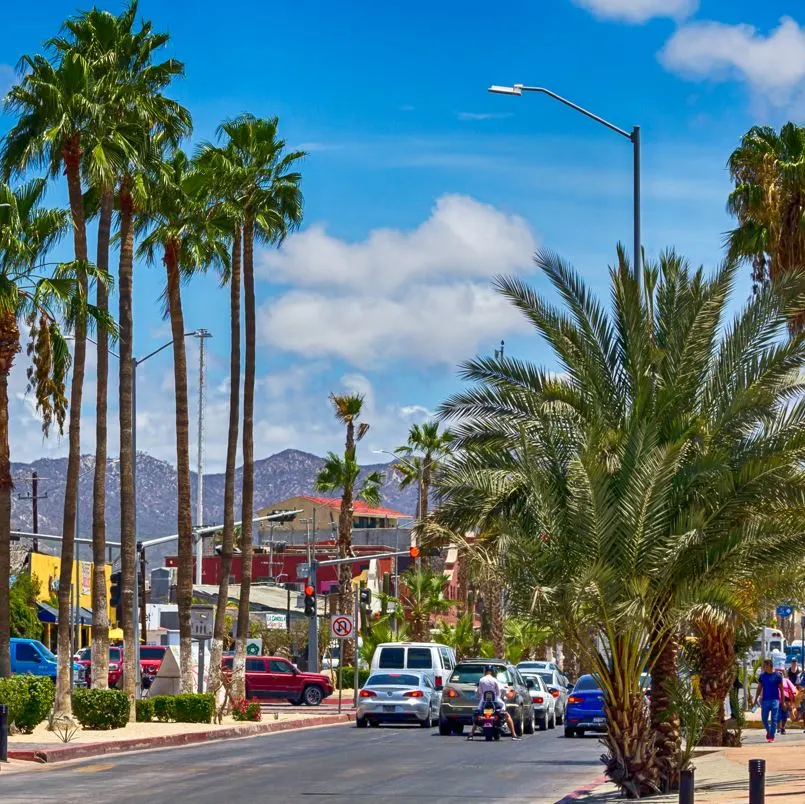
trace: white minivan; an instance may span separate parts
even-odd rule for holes
[[[421,672],[430,678],[437,690],[441,689],[444,683],[454,668],[456,661],[454,649],[438,643],[408,642],[380,643],[376,648],[372,657],[371,672],[404,670]]]

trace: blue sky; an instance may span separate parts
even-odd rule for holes
[[[174,95],[191,109],[195,126],[192,144],[213,137],[218,123],[243,111],[279,116],[286,141],[310,152],[304,163],[305,227],[278,253],[259,253],[259,329],[256,452],[260,458],[289,446],[321,453],[342,441],[327,405],[328,391],[350,389],[366,393],[371,430],[363,445],[363,461],[378,459],[371,450],[395,448],[412,421],[420,420],[457,386],[456,363],[478,352],[490,353],[504,337],[507,350],[541,363],[551,361],[542,345],[489,289],[490,278],[500,271],[532,276],[531,254],[537,246],[555,250],[574,264],[594,287],[603,289],[617,240],[631,244],[631,150],[628,142],[543,96],[506,97],[487,94],[488,84],[542,84],[626,128],[643,127],[643,238],[649,257],[672,245],[697,263],[712,265],[720,258],[722,234],[732,225],[724,210],[729,185],[724,162],[744,131],[755,123],[778,124],[801,116],[805,75],[805,14],[777,0],[759,4],[733,0],[554,0],[509,4],[496,15],[488,3],[414,0],[406,4],[331,3],[271,4],[241,0],[230,15],[211,2],[141,0],[140,13],[171,34],[170,53],[186,63],[187,78],[175,85]],[[207,466],[221,468],[225,449],[228,348],[227,298],[211,275],[186,288],[186,324],[212,330],[207,448]],[[5,8],[0,38],[0,90],[7,89],[20,54],[37,51],[72,9],[65,1]],[[169,353],[142,367],[138,417],[140,448],[172,461],[172,378]],[[136,353],[143,354],[167,339],[156,303],[163,279],[161,267],[141,265],[136,273]],[[14,381],[12,459],[66,452],[66,442],[42,442],[18,369]],[[93,449],[94,363],[90,360],[83,445]],[[736,293],[738,302],[750,291],[746,274]],[[63,188],[53,187],[52,202],[63,199]],[[1,132],[11,121],[0,116]]]

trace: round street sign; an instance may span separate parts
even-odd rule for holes
[[[784,604],[777,606],[776,611],[777,615],[782,618],[787,618],[791,616],[793,612],[793,609],[791,605]]]
[[[338,615],[331,618],[331,634],[334,638],[341,639],[349,638],[352,634],[354,629],[353,618],[348,615]]]

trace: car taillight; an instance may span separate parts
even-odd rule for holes
[[[375,692],[370,690],[362,689],[359,695],[363,698],[376,697],[376,693]]]
[[[534,695],[533,697],[532,695],[532,700],[534,703],[541,704],[544,702],[544,698],[542,696],[538,696]]]
[[[560,696],[560,692],[557,690],[551,690],[551,694],[554,698],[558,698]]]
[[[452,688],[448,688],[445,692],[446,697],[451,698],[456,698],[460,697],[460,693],[456,690]]]
[[[578,704],[582,703],[584,699],[582,697],[578,696],[570,696],[568,699],[568,703],[571,704]]]
[[[434,684],[437,689],[441,687],[443,685],[443,681],[442,677],[437,675],[434,680]]]
[[[405,692],[403,697],[412,698],[420,698],[424,697],[423,692],[419,690],[412,690],[414,691]]]
[[[509,690],[505,693],[504,697],[508,700],[514,700],[516,697],[516,691],[514,690]]]

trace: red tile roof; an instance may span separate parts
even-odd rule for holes
[[[383,507],[373,508],[363,501],[355,500],[353,504],[354,512],[355,516],[364,516],[382,518],[410,519],[412,516]],[[331,509],[340,510],[341,500],[337,498],[315,497],[302,495],[300,498]]]

